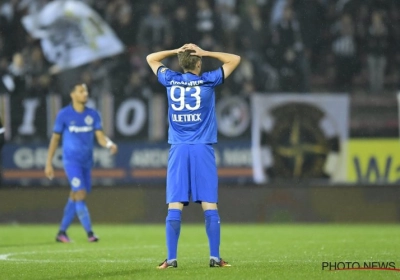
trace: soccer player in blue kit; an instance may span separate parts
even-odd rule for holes
[[[168,207],[168,213],[166,219],[166,230],[167,258],[156,268],[160,269],[177,268],[177,249],[181,226],[181,214],[184,206],[188,205],[190,198],[193,202],[200,203],[204,212],[206,232],[209,240],[210,258],[209,267],[225,267],[230,265],[220,257],[219,249],[220,243],[220,219],[217,206],[218,200],[218,176],[213,146],[217,141],[217,125],[215,113],[215,95],[214,88],[223,83],[240,63],[240,56],[227,53],[206,51],[194,44],[186,44],[178,49],[157,52],[147,55],[147,61],[152,70],[157,76],[159,82],[167,88],[169,129],[168,134],[168,143],[171,144],[169,155],[167,171],[166,200]],[[215,70],[201,74],[202,56],[217,59],[222,62],[222,66]],[[169,69],[160,62],[164,59],[176,55],[184,73],[176,72]]]
[[[45,174],[50,180],[54,178],[54,170],[51,163],[62,136],[63,163],[65,172],[67,176],[71,189],[70,196],[64,209],[64,213],[56,239],[57,242],[69,243],[70,240],[66,232],[73,220],[76,214],[87,234],[89,242],[96,242],[100,239],[93,234],[89,212],[85,200],[86,196],[91,190],[91,170],[93,163],[93,158],[94,136],[96,137],[98,144],[109,149],[112,155],[117,152],[117,145],[110,140],[103,132],[100,114],[95,110],[85,106],[88,100],[88,91],[85,84],[76,84],[73,88],[71,94],[72,103],[60,110],[56,118],[53,131],[48,150],[48,154],[45,169]]]

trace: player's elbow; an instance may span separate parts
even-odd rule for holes
[[[240,56],[236,55],[234,55],[231,60],[229,64],[231,69],[231,72],[235,70],[238,66],[240,64],[241,58]]]
[[[240,64],[241,58],[239,55],[235,55],[234,62],[235,65],[238,66]]]
[[[146,56],[146,60],[149,65],[153,59],[152,58],[152,54],[150,54]]]

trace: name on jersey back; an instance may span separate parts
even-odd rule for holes
[[[204,84],[204,81],[202,80],[186,82],[187,81],[177,81],[174,80],[170,81],[170,84],[173,85],[183,85],[191,87],[192,86],[198,86]]]
[[[172,121],[177,122],[197,122],[201,121],[201,113],[197,113],[199,114],[172,114]]]

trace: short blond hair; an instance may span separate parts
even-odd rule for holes
[[[184,52],[178,53],[178,55],[179,65],[185,70],[194,70],[196,66],[197,62],[201,60],[201,57],[194,55],[192,55],[190,54],[196,51],[192,50],[185,50]]]

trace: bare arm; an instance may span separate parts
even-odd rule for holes
[[[51,181],[54,177],[54,170],[52,164],[52,160],[54,156],[55,152],[58,147],[61,137],[61,135],[56,133],[53,133],[51,138],[48,150],[47,161],[46,159],[45,173],[46,177],[50,179]]]
[[[111,154],[116,154],[118,150],[118,149],[117,145],[113,142],[106,136],[102,130],[96,130],[95,134],[96,136],[97,141],[99,144],[101,146],[105,148],[110,149]]]
[[[232,72],[236,69],[240,62],[241,58],[240,56],[234,54],[219,52],[206,52],[209,54],[206,56],[220,60],[223,64],[222,67],[224,71],[224,78],[226,78],[230,76]]]
[[[183,52],[186,48],[187,45],[185,45],[180,48],[172,50],[169,50],[161,51],[149,54],[146,58],[146,59],[154,74],[157,75],[157,71],[160,66],[162,66],[164,65],[160,62],[163,60],[168,57],[173,56],[179,53],[179,52]]]
[[[233,54],[221,52],[215,52],[207,51],[203,50],[196,45],[192,44],[190,44],[186,47],[195,51],[192,55],[195,55],[203,57],[209,57],[217,59],[223,63],[222,68],[223,66],[224,74],[225,78],[229,77],[234,70],[236,69],[240,62],[241,58],[240,56]]]

